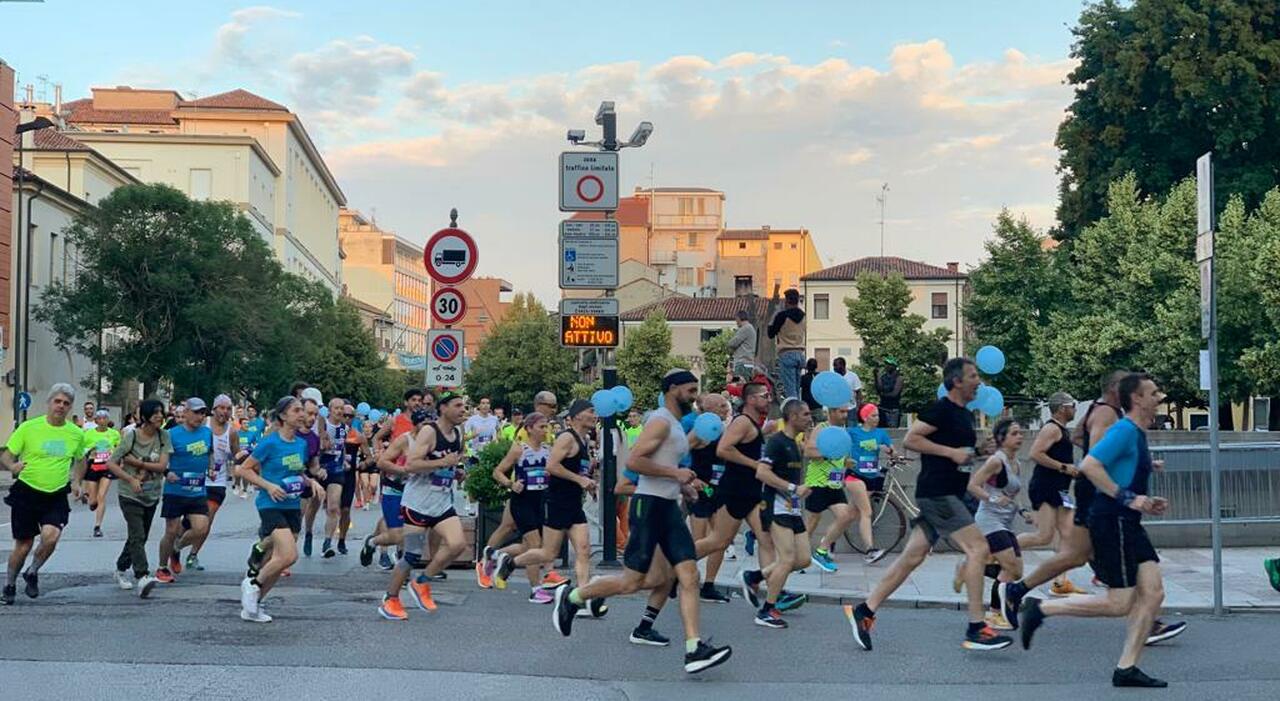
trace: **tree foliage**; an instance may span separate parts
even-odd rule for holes
[[[678,365],[680,361],[671,355],[672,345],[671,331],[661,308],[657,308],[646,317],[641,325],[625,334],[622,347],[617,351],[617,364],[620,381],[633,391],[636,406],[648,408],[654,405],[661,385],[661,379],[665,373]]]
[[[1076,29],[1072,56],[1080,62],[1067,78],[1076,94],[1055,140],[1060,150],[1060,237],[1073,238],[1106,213],[1109,185],[1129,172],[1136,173],[1136,187],[1144,193],[1163,193],[1194,171],[1195,158],[1209,150],[1214,151],[1216,200],[1221,208],[1233,194],[1241,196],[1247,208],[1255,207],[1279,181],[1280,144],[1280,4],[1270,0],[1139,0],[1132,2],[1105,0],[1085,7]]]
[[[728,365],[731,355],[728,343],[733,334],[732,330],[722,329],[700,344],[700,351],[702,355],[704,371],[701,380],[701,390],[705,393],[714,393],[723,391],[726,385],[726,369]]]
[[[495,405],[531,407],[534,395],[541,390],[550,390],[560,398],[568,397],[577,376],[575,352],[560,346],[557,322],[532,294],[517,294],[504,317],[493,326],[472,362],[465,379],[466,389],[473,397],[488,396]]]
[[[952,336],[948,329],[924,330],[925,317],[907,312],[912,299],[911,290],[901,275],[880,276],[874,273],[864,273],[856,279],[856,298],[845,298],[849,323],[863,343],[858,371],[862,378],[874,378],[874,369],[881,367],[884,357],[891,356],[897,359],[903,382],[901,405],[904,411],[916,413],[935,400],[936,388],[940,380],[940,369],[947,356],[947,343]],[[864,385],[867,396],[874,396],[874,384],[868,381]]]

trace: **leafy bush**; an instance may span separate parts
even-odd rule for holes
[[[480,451],[476,465],[467,471],[467,478],[464,483],[464,490],[468,498],[486,508],[497,508],[502,506],[509,496],[509,490],[497,482],[492,475],[494,469],[512,446],[512,440],[501,439],[489,443]]]

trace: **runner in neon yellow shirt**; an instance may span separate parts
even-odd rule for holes
[[[101,528],[105,516],[106,500],[114,476],[108,471],[107,462],[115,448],[119,445],[121,437],[120,432],[109,426],[110,420],[108,410],[100,409],[94,413],[93,422],[85,430],[86,440],[88,445],[86,459],[87,468],[84,477],[83,493],[87,495],[90,507],[95,513],[94,537],[104,537]]]

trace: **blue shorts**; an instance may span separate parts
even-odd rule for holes
[[[391,529],[403,527],[404,523],[401,513],[401,507],[402,493],[398,492],[393,492],[383,489],[380,501],[384,521],[387,528]]]

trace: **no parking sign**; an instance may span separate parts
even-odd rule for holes
[[[428,334],[428,350],[426,380],[426,385],[430,387],[459,387],[463,382],[463,364],[464,332],[458,329],[431,329]]]

